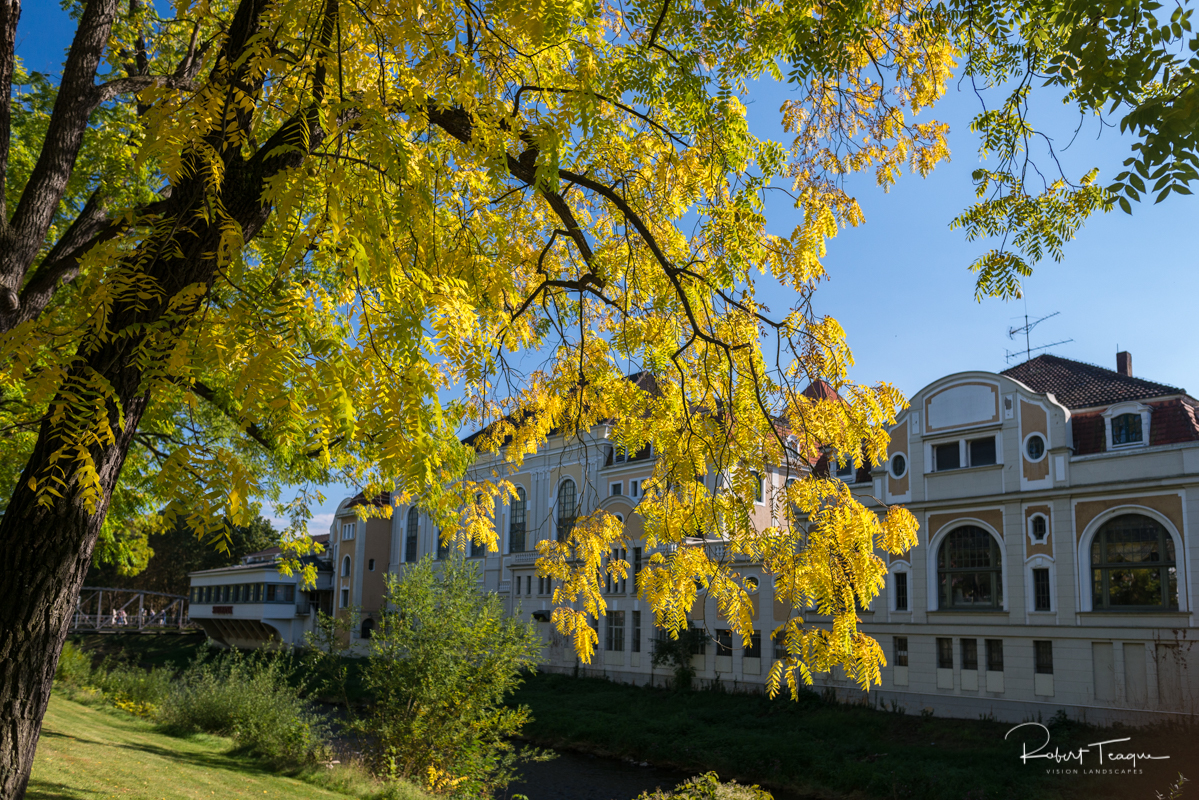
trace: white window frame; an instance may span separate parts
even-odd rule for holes
[[[1058,612],[1058,601],[1056,589],[1056,572],[1054,559],[1050,556],[1040,554],[1030,557],[1025,564],[1026,604],[1027,614],[1054,614]],[[1039,611],[1035,609],[1035,586],[1033,569],[1047,569],[1049,573],[1050,597],[1050,609],[1046,611]]]
[[[971,431],[965,435],[951,438],[942,438],[931,440],[925,442],[925,474],[947,474],[956,473],[971,469],[984,469],[988,467],[1002,466],[1004,462],[1003,441],[1003,430],[995,429],[992,435],[995,440],[996,460],[993,464],[975,466],[969,463],[969,442],[975,440],[986,438],[990,434],[985,430]],[[934,453],[934,448],[940,446],[952,443],[956,441],[959,447],[959,463],[962,465],[955,469],[943,470],[936,469]],[[909,471],[911,466],[909,460],[908,465]],[[890,466],[888,461],[888,471]]]
[[[355,521],[350,523],[343,523],[341,531],[341,541],[349,541],[354,540],[356,533],[356,525]]]
[[[767,502],[767,496],[765,476],[761,473],[751,469],[750,476],[758,481],[758,487],[754,492],[754,504],[758,506],[765,506]],[[756,496],[760,494],[760,499]]]
[[[1026,521],[1028,541],[1032,545],[1043,545],[1048,543],[1051,533],[1050,519],[1047,515],[1041,512],[1035,512],[1028,516]],[[1033,520],[1037,518],[1045,519],[1045,536],[1040,538],[1035,536],[1033,530]]]
[[[630,492],[629,496],[633,498],[640,498],[642,495],[642,479],[633,479],[629,481],[630,487]]]
[[[343,557],[341,564],[340,577],[349,577],[351,569],[351,559],[348,554]]]
[[[1039,463],[1048,457],[1049,449],[1048,437],[1043,433],[1039,431],[1030,431],[1023,439],[1021,443],[1021,457],[1026,461],[1030,463]],[[1033,437],[1040,437],[1044,442],[1044,447],[1041,457],[1033,460],[1028,453],[1028,444]]]
[[[1120,451],[1140,448],[1148,446],[1151,436],[1150,426],[1152,409],[1147,405],[1136,402],[1128,402],[1111,406],[1102,413],[1105,426],[1106,444],[1108,451]],[[1141,418],[1142,432],[1142,440],[1138,442],[1115,445],[1113,441],[1112,426],[1112,419],[1126,414],[1139,414]]]
[[[930,540],[926,555],[927,591],[927,611],[940,611],[938,556],[942,542],[952,531],[965,526],[979,527],[998,541],[1001,560],[1001,583],[1004,601],[999,609],[984,609],[978,613],[991,613],[998,611],[1009,612],[1011,599],[1010,586],[1010,566],[1006,543],[1002,534],[981,519],[964,516],[945,523]],[[971,613],[971,609],[946,609],[950,611]],[[909,580],[909,593],[912,585]]]
[[[914,590],[911,565],[905,561],[898,561],[890,564],[889,571],[892,576],[902,573],[907,576],[907,609],[900,610],[897,606],[898,594],[897,583],[894,578],[888,582],[890,590],[889,605],[889,612],[909,614],[913,611],[913,600]]]
[[[609,497],[618,496],[623,496],[623,491],[624,481],[614,481],[609,483]]]
[[[887,473],[892,479],[899,480],[908,474],[911,467],[911,463],[906,452],[900,451],[891,454],[887,462]],[[897,456],[903,458],[905,467],[904,472],[900,474],[896,474],[893,467],[894,460]]]

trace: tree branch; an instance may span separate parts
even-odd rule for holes
[[[94,80],[117,11],[117,0],[93,0],[86,4],[67,58],[41,151],[9,225],[0,217],[0,311],[15,311],[19,302],[18,291],[43,242],[72,172],[92,109],[90,100],[94,93]],[[10,102],[5,91],[5,103]]]
[[[154,86],[190,91],[196,91],[199,87],[193,79],[187,77],[167,76],[136,75],[110,81],[94,88],[90,101],[89,113],[102,104],[111,100],[120,95],[139,92],[149,87]]]

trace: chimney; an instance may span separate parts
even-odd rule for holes
[[[1116,354],[1117,366],[1116,371],[1120,374],[1128,377],[1132,377],[1132,363],[1131,354],[1127,351],[1121,351]]]

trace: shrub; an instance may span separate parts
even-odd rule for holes
[[[384,775],[418,782],[434,792],[465,797],[489,797],[514,777],[513,767],[522,754],[516,752],[512,741],[530,716],[526,707],[506,708],[503,699],[522,683],[522,671],[533,670],[542,644],[534,627],[506,615],[499,596],[479,592],[477,570],[458,557],[436,566],[428,557],[406,570],[401,580],[388,576],[387,601],[386,610],[372,638],[363,682],[376,700],[366,716],[355,725],[372,742],[376,768]]]
[[[68,640],[63,646],[56,669],[55,682],[81,688],[91,685],[93,670],[92,660],[90,655]]]
[[[655,668],[672,667],[674,672],[674,687],[676,691],[690,691],[696,671],[692,665],[692,654],[710,638],[703,629],[688,628],[677,632],[674,638],[664,631],[653,640],[652,663]]]
[[[293,661],[288,655],[260,652],[246,656],[233,649],[211,658],[201,656],[180,674],[160,710],[159,718],[167,728],[182,732],[200,731],[233,737],[242,751],[280,763],[301,763],[323,755],[327,727],[301,696],[303,685],[292,683]]]
[[[102,690],[111,701],[119,706],[123,703],[127,706],[124,710],[132,710],[140,716],[152,716],[153,709],[163,704],[171,690],[174,674],[172,670],[160,667],[149,671],[133,666],[119,663],[111,666],[106,663],[93,673],[93,685]]]
[[[641,794],[636,800],[772,800],[772,795],[756,786],[739,785],[735,781],[727,783],[720,782],[716,773],[710,772],[703,775],[691,778],[669,791],[657,790]]]

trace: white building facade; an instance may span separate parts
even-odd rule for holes
[[[1199,674],[1190,652],[1199,635],[1194,616],[1199,505],[1199,403],[1180,389],[1136,378],[1128,354],[1120,354],[1117,371],[1045,355],[1001,373],[969,372],[947,376],[918,391],[894,425],[887,464],[833,469],[867,503],[873,498],[908,507],[920,523],[918,547],[889,561],[887,589],[860,617],[862,629],[881,642],[888,662],[869,699],[946,716],[992,715],[1000,720],[1047,719],[1059,711],[1095,722],[1150,722],[1192,715],[1199,709]],[[545,643],[542,668],[641,683],[670,681],[672,669],[651,664],[653,613],[636,596],[635,577],[607,586],[608,615],[598,621],[599,649],[591,665],[578,665],[573,649],[548,624],[553,585],[535,572],[536,542],[565,534],[576,518],[601,508],[623,519],[630,542],[623,555],[636,571],[648,557],[637,507],[653,466],[653,453],[623,454],[609,445],[603,425],[569,441],[554,436],[511,477],[519,498],[494,511],[500,535],[499,553],[470,548],[480,570],[481,590],[502,594],[511,612],[539,624]],[[418,505],[394,507],[391,519],[363,519],[361,495],[340,505],[331,532],[331,598],[338,613],[362,612],[351,639],[368,638],[383,602],[384,578],[429,553],[441,558],[437,531]],[[774,599],[770,578],[753,562],[741,562],[737,571],[756,578],[753,638],[743,641],[717,613],[714,601],[698,602],[689,616],[711,638],[693,660],[699,682],[719,681],[731,689],[761,691],[776,653],[770,634],[796,612]],[[762,476],[761,500],[754,511],[758,529],[771,525],[776,493],[786,478],[781,472]],[[842,678],[818,675],[816,684],[851,698],[861,692]],[[473,468],[480,478],[490,474],[494,457],[484,455]],[[829,621],[806,613],[810,625]]]

